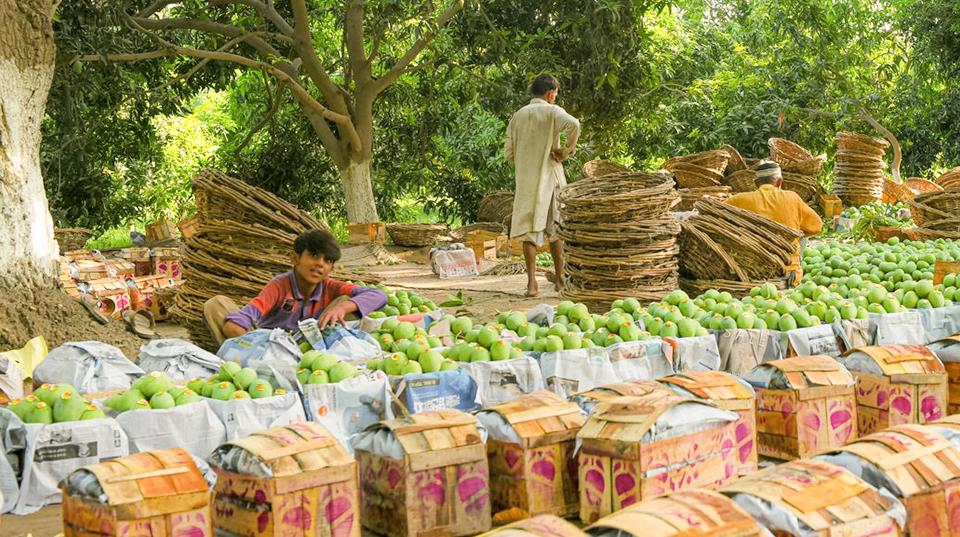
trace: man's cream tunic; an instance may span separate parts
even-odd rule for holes
[[[562,150],[564,158],[574,154],[580,131],[580,122],[558,106],[539,98],[535,98],[513,115],[508,125],[505,144],[505,158],[515,164],[516,180],[514,203],[510,236],[525,241],[532,242],[539,247],[556,238],[554,222],[559,219],[555,197],[558,189],[567,186],[562,165],[551,158],[551,150],[560,148],[560,134],[565,133],[566,142]]]

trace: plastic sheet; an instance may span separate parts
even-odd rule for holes
[[[156,371],[162,372],[175,381],[183,381],[198,377],[205,378],[217,373],[221,362],[217,356],[187,341],[179,339],[157,339],[149,342],[140,349],[138,364],[145,373]]]
[[[118,389],[128,389],[134,379],[144,375],[144,371],[135,365],[116,347],[95,341],[67,343],[51,351],[47,356],[34,370],[34,380],[39,383],[62,384],[71,384],[81,393],[90,393]]]

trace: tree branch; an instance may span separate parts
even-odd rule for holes
[[[141,17],[145,18],[150,16],[156,13],[166,7],[172,4],[177,3],[176,0],[155,0],[153,3],[148,5],[144,9],[137,13],[136,17]]]
[[[294,45],[297,53],[302,60],[307,74],[323,95],[325,99],[332,109],[341,114],[348,115],[347,105],[343,97],[345,92],[333,81],[317,55],[309,29],[309,19],[305,0],[292,0],[292,6],[295,20]]]
[[[241,152],[250,142],[255,134],[261,130],[275,115],[279,108],[282,101],[282,87],[278,85],[275,96],[271,98],[269,85],[267,83],[267,78],[265,77],[264,82],[266,95],[268,100],[268,106],[267,110],[264,114],[246,135],[233,152],[239,158]]]
[[[371,74],[364,50],[364,5],[363,0],[348,0],[343,32],[347,50],[350,69],[358,86],[365,85],[371,81]]]
[[[211,21],[177,18],[167,18],[155,19],[134,17],[132,18],[140,27],[156,30],[166,30],[183,29],[216,34],[231,38],[241,38],[266,57],[282,57],[281,53],[261,37],[261,35],[272,35],[266,32],[246,32],[238,27]],[[278,34],[272,34],[275,38],[292,42],[291,38]]]
[[[380,93],[401,76],[407,67],[427,46],[436,36],[439,31],[463,8],[463,0],[454,0],[452,4],[445,9],[437,19],[434,27],[420,37],[390,70],[382,77],[375,82],[375,94]]]
[[[176,52],[169,50],[156,50],[147,52],[133,53],[97,54],[77,55],[71,61],[91,62],[94,61],[137,61],[162,58],[165,57],[175,56]]]
[[[251,7],[263,18],[270,21],[279,30],[286,35],[292,37],[294,33],[294,29],[273,6],[273,1],[264,2],[259,0],[207,0],[211,5],[218,6],[224,6],[232,4],[243,5]]]
[[[893,133],[886,128],[869,113],[865,107],[861,106],[860,111],[861,117],[876,130],[882,134],[890,143],[893,148],[894,154],[893,160],[891,166],[891,170],[894,182],[901,183],[900,168],[902,160],[902,149],[898,140]]]

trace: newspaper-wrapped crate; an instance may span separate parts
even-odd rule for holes
[[[917,425],[900,425],[864,437],[822,458],[830,463],[842,466],[855,473],[875,487],[884,489],[902,502],[906,509],[907,534],[912,536],[941,537],[960,535],[960,451],[955,444],[934,428]],[[951,430],[944,432],[960,440],[960,432]]]
[[[856,416],[855,381],[852,375],[834,359],[827,356],[806,356],[766,362],[750,371],[744,379],[756,388],[758,449],[760,455],[785,460],[806,457],[822,450],[841,446],[857,437]]]
[[[233,535],[255,537],[279,536],[360,537],[359,492],[356,461],[321,424],[307,422],[264,430],[244,438],[226,443],[217,448],[209,458],[217,477],[214,505],[215,525],[218,531]]]
[[[929,350],[935,354],[940,360],[944,366],[948,379],[948,401],[947,414],[956,414],[960,413],[960,335],[955,335],[930,343],[928,346]]]
[[[874,346],[855,349],[845,354],[841,361],[857,379],[858,427],[860,437],[895,425],[917,423],[922,424],[937,420],[944,415],[947,407],[947,375],[943,365],[934,354],[922,345],[898,345],[894,346]]]
[[[667,387],[657,381],[647,380],[633,380],[627,382],[603,385],[590,390],[571,395],[569,399],[577,403],[585,414],[592,415],[598,404],[603,402],[610,401],[626,396],[644,396],[657,391],[672,393]]]
[[[767,535],[757,522],[729,498],[715,492],[701,489],[680,492],[669,496],[648,500],[602,518],[586,530],[592,537],[692,537],[696,536],[711,537],[766,537]]]
[[[660,382],[676,388],[681,395],[695,397],[713,404],[719,408],[735,412],[739,417],[735,428],[738,466],[738,474],[744,475],[757,471],[758,463],[756,415],[756,396],[754,391],[747,383],[728,373],[717,371],[696,371],[676,375],[660,379]]]
[[[575,448],[576,436],[585,420],[578,406],[549,391],[538,391],[510,402],[489,408],[479,414],[478,418],[488,431],[487,452],[490,471],[490,489],[493,510],[497,512],[512,508],[519,508],[531,515],[546,514],[565,516],[577,514],[579,510]]]
[[[190,455],[181,449],[174,448],[132,455],[85,467],[72,473],[61,485],[63,496],[62,513],[64,537],[123,536],[168,536],[213,537],[211,495],[207,483]]]
[[[525,519],[503,526],[494,529],[481,535],[484,537],[586,537],[585,533],[571,523],[553,515],[540,515]]]
[[[736,478],[735,432],[736,414],[722,410],[701,401],[681,397],[668,390],[660,390],[638,397],[623,397],[599,404],[578,435],[581,446],[579,457],[580,517],[587,524],[613,512],[648,499],[688,489],[719,486]]]
[[[730,497],[742,508],[776,536],[793,537],[901,537],[903,509],[896,499],[865,482],[843,468],[819,461],[802,459],[764,469],[724,487],[719,491]]]
[[[414,537],[426,534],[451,536],[470,535],[488,530],[491,526],[491,508],[489,494],[489,476],[486,450],[477,427],[477,419],[452,408],[418,413],[406,418],[387,420],[370,426],[354,440],[353,445],[359,466],[361,485],[361,509],[364,527],[376,533],[392,537]]]

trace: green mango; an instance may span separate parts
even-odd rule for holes
[[[160,410],[173,408],[176,404],[174,397],[169,393],[165,391],[161,391],[154,394],[149,400],[149,402],[151,409],[160,409]]]
[[[200,401],[201,399],[200,395],[192,390],[188,389],[185,390],[177,397],[175,402],[176,406],[180,406]]]
[[[87,404],[84,410],[80,416],[78,420],[88,420],[105,418],[106,416],[102,409],[92,404]]]
[[[64,392],[57,400],[54,405],[52,413],[54,422],[58,423],[63,422],[78,421],[84,411],[87,404],[86,400],[81,396],[72,392]]]

